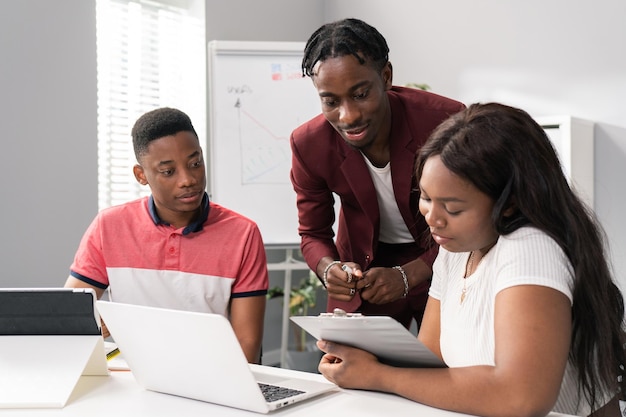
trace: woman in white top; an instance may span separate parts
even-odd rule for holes
[[[541,127],[524,111],[497,103],[473,104],[441,124],[418,155],[416,174],[420,193],[419,209],[429,224],[432,238],[441,247],[433,268],[433,278],[426,310],[418,338],[449,365],[444,369],[407,369],[382,365],[368,352],[324,341],[317,342],[325,354],[318,368],[328,379],[343,387],[391,392],[434,407],[483,416],[543,416],[551,411],[584,416],[620,416],[617,396],[620,365],[626,363],[622,344],[624,307],[622,295],[613,280],[606,260],[604,236],[593,215],[569,187],[552,144]],[[370,285],[366,277],[357,281],[357,289]]]

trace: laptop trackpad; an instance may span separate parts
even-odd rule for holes
[[[279,376],[271,374],[253,371],[254,377],[255,377],[257,382],[260,382],[268,384],[276,384],[286,380],[291,379],[283,376]]]

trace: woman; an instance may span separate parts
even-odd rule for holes
[[[320,372],[342,387],[377,390],[394,393],[431,406],[465,413],[488,416],[542,416],[552,411],[578,415],[620,415],[616,397],[620,365],[625,363],[622,345],[623,298],[611,276],[604,249],[603,233],[592,214],[570,188],[561,168],[555,150],[542,128],[524,111],[496,103],[472,105],[444,122],[435,130],[418,156],[416,172],[420,194],[419,210],[425,217],[434,240],[441,247],[433,268],[433,278],[423,322],[418,338],[447,363],[447,369],[404,369],[381,365],[370,353],[324,341],[317,344],[326,353],[319,366]]]

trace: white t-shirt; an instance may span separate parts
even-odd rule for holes
[[[373,165],[366,156],[362,154],[368,168],[376,190],[380,217],[379,241],[392,244],[414,242],[414,239],[407,227],[400,213],[395,197],[391,175],[391,164],[387,163],[384,168],[379,168]]]
[[[494,312],[496,295],[502,290],[517,285],[538,285],[553,288],[565,294],[572,304],[573,270],[571,264],[558,244],[544,232],[532,227],[523,227],[508,235],[499,237],[498,242],[482,259],[473,274],[465,279],[466,293],[463,303],[460,303],[464,274],[469,252],[454,253],[441,248],[433,266],[433,278],[429,294],[441,303],[441,327],[440,348],[444,360],[450,368],[480,365],[495,365],[495,355]],[[568,363],[561,390],[554,411],[562,413],[587,416],[591,412],[583,397],[579,401],[576,370]]]

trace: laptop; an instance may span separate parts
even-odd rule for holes
[[[0,408],[64,408],[81,375],[108,375],[103,339],[101,335],[100,320],[95,307],[96,295],[92,289],[50,288],[0,288],[0,378]]]
[[[271,372],[263,372],[266,367],[248,364],[229,321],[223,315],[184,311],[104,301],[99,300],[96,307],[138,383],[145,389],[261,413],[266,413],[336,389],[336,385],[329,383],[300,378],[297,371],[289,371],[290,377],[280,377]],[[262,390],[271,391],[267,395]]]

